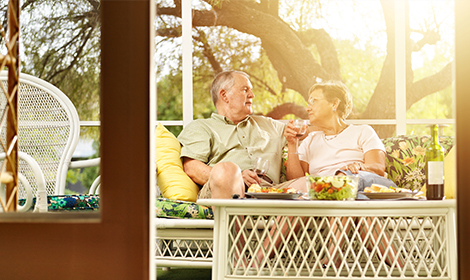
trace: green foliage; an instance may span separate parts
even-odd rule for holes
[[[81,120],[99,120],[99,87],[100,65],[100,28],[101,24],[99,6],[99,1],[89,0],[67,0],[61,1],[41,0],[27,1],[23,7],[21,18],[22,45],[20,46],[24,53],[21,60],[21,71],[43,79],[53,84],[63,91],[71,100],[77,109]]]
[[[67,173],[67,177],[66,184],[75,184],[79,182],[88,190],[91,186],[96,178],[100,175],[100,166],[93,166],[95,167],[90,167],[78,169],[69,169]],[[99,141],[93,141],[93,149],[96,150],[96,153],[87,159],[99,158]],[[71,192],[70,190],[67,191]]]
[[[66,183],[69,184],[76,184],[79,180],[80,170],[74,169],[69,169],[67,173],[67,178]]]
[[[365,109],[372,95],[380,77],[381,69],[385,57],[379,54],[376,46],[369,44],[365,45],[365,49],[355,47],[356,43],[355,41],[345,40],[339,40],[335,42],[337,49],[339,62],[342,67],[341,69],[342,77],[349,89],[353,97],[353,114],[361,114]],[[377,55],[370,55],[370,53],[377,53]]]
[[[182,84],[181,73],[177,73],[176,75],[168,75],[164,78],[160,79],[157,85],[157,119],[162,120],[177,120],[182,118]]]

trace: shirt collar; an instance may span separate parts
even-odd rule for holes
[[[220,115],[216,113],[212,113],[211,117],[215,119],[219,120],[227,124],[234,125],[236,124],[226,117],[222,115]],[[240,122],[238,123],[241,124],[242,124],[248,121],[251,117],[249,114],[247,117]]]

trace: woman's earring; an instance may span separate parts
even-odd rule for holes
[[[333,112],[336,112],[336,108],[333,108]]]

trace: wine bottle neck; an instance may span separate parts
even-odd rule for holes
[[[431,128],[431,137],[432,143],[437,144],[439,144],[439,130],[438,125],[432,125]]]

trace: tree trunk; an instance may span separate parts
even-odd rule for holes
[[[323,30],[310,30],[300,33],[296,32],[273,12],[272,4],[279,1],[263,0],[258,4],[253,1],[219,1],[217,5],[213,5],[213,10],[207,11],[194,10],[193,16],[193,26],[225,26],[258,37],[284,88],[288,88],[298,92],[307,100],[308,90],[318,79],[325,80],[333,79],[342,80],[337,52],[332,40],[328,33]],[[386,25],[387,39],[387,54],[382,68],[380,77],[373,94],[364,112],[350,118],[363,119],[396,119],[395,104],[395,12],[394,1],[381,0]],[[415,82],[411,64],[411,55],[412,51],[408,18],[409,10],[406,8],[406,69],[407,109],[424,97],[445,88],[452,83],[452,63],[450,63],[439,72],[431,76]],[[274,108],[268,115],[279,118],[289,114],[294,114],[300,117],[306,116],[305,108],[291,104],[285,104]],[[380,137],[388,137],[393,135],[395,131],[395,125],[374,126]],[[157,11],[159,15],[168,15],[181,16],[178,8],[160,7]],[[321,63],[316,60],[309,48],[313,44],[317,49]],[[416,45],[422,46],[430,41],[423,40]],[[434,41],[440,36],[432,33]],[[159,34],[166,34],[163,29]]]

